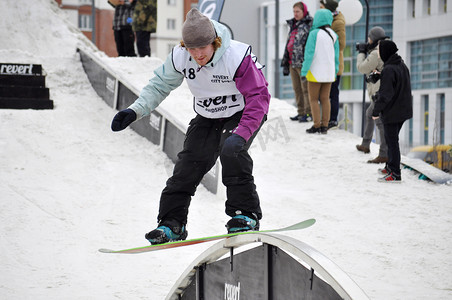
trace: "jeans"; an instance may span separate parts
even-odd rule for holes
[[[399,145],[399,133],[402,127],[404,122],[399,122],[401,123],[396,123],[384,124],[384,131],[386,140],[388,147],[388,161],[387,165],[388,169],[398,175],[402,174],[401,173],[400,166],[401,157]]]
[[[330,117],[330,121],[337,121],[338,114],[339,110],[339,90],[340,80],[341,76],[339,74],[334,82],[332,83],[330,93],[330,102],[331,106]]]
[[[330,116],[330,106],[329,95],[331,88],[331,82],[308,82],[308,86],[309,96],[312,114],[314,125],[315,128],[324,127],[328,127]],[[320,110],[319,99],[322,106]]]
[[[301,76],[301,68],[295,68],[289,67],[292,83],[293,88],[296,102],[298,115],[303,116],[307,114],[311,114],[307,84],[307,80],[305,79],[303,80]]]
[[[136,56],[135,50],[134,47],[135,37],[133,32],[132,29],[122,29],[120,30],[116,30],[114,31],[114,35],[118,56],[127,56],[132,57]]]
[[[370,104],[366,111],[366,118],[365,125],[364,134],[362,142],[362,146],[369,148],[371,143],[374,129],[376,124],[378,130],[377,131],[379,135],[380,139],[380,147],[378,156],[383,157],[388,157],[388,148],[385,136],[385,132],[383,123],[381,119],[373,120],[372,115],[375,104],[372,100]]]
[[[150,42],[150,38],[151,32],[145,31],[138,31],[136,32],[135,32],[137,40],[137,47],[138,53],[140,57],[151,56]]]

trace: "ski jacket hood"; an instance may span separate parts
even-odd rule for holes
[[[315,16],[313,22],[312,29],[310,30],[318,29],[323,26],[331,26],[333,21],[333,17],[332,12],[326,9],[319,9],[315,14]]]
[[[230,45],[231,41],[231,35],[228,28],[225,26],[219,23],[214,20],[210,20],[213,24],[218,37],[221,37],[221,47],[216,50],[212,59],[210,63],[214,64],[219,61],[222,56]]]

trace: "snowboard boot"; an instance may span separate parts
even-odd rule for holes
[[[251,216],[245,215],[238,211],[236,216],[233,217],[227,222],[226,227],[228,231],[228,233],[232,233],[250,231],[258,231],[259,229],[259,221],[257,215],[253,213],[252,212]]]
[[[153,245],[157,244],[161,244],[174,241],[183,240],[187,239],[187,231],[184,225],[173,219],[168,219],[170,220],[165,220],[160,222],[158,227],[145,235],[145,238]]]

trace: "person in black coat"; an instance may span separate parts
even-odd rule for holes
[[[382,40],[379,44],[379,57],[383,60],[384,64],[380,79],[381,84],[375,100],[375,105],[372,116],[374,120],[381,118],[384,125],[385,138],[388,146],[388,161],[384,169],[378,170],[385,176],[378,180],[382,182],[401,182],[400,160],[399,133],[404,122],[413,116],[411,87],[409,71],[402,58],[396,53],[398,49],[395,43],[389,40]]]

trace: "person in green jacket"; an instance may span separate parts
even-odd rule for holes
[[[133,19],[132,28],[135,33],[136,37],[137,47],[138,53],[140,57],[149,56],[151,55],[150,42],[150,37],[151,33],[155,33],[157,24],[157,0],[137,0],[134,11],[133,15]]]
[[[330,117],[330,105],[329,96],[331,88],[331,84],[335,81],[339,68],[339,46],[338,35],[332,30],[331,25],[334,17],[328,9],[319,9],[315,14],[312,27],[305,47],[304,60],[301,71],[301,76],[305,76],[308,81],[308,88],[309,98],[314,124],[311,128],[306,130],[309,133],[319,133],[326,134]],[[320,110],[319,99],[323,108]]]

